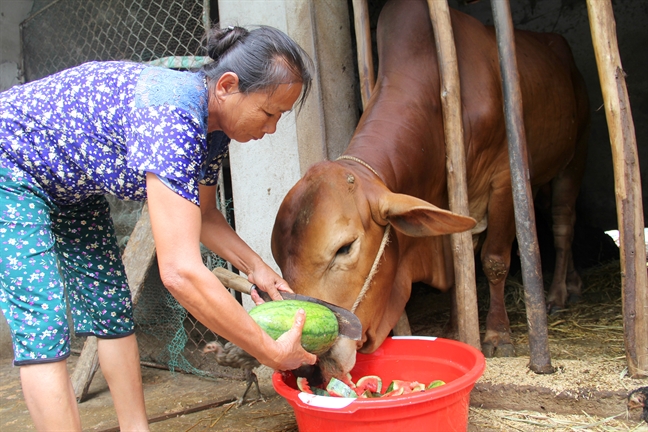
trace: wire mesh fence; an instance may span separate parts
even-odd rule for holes
[[[210,24],[210,0],[36,0],[33,14],[21,24],[23,55],[23,72],[26,81],[32,81],[88,61],[99,60],[125,60],[150,63],[166,67],[188,69],[200,66],[201,57],[194,57],[200,50],[202,37]],[[142,361],[165,366],[170,369],[208,376],[242,378],[242,374],[238,371],[218,366],[211,356],[202,354],[203,344],[220,338],[196,320],[173,298],[160,281],[156,266],[149,273],[149,277],[135,308],[135,320]],[[141,204],[110,201],[119,244],[124,248],[141,210]],[[218,201],[228,220],[232,220],[231,202],[226,199],[225,181],[221,178],[218,190]],[[206,267],[227,266],[224,261],[209,251],[203,249],[203,259]],[[84,338],[73,337],[72,346],[75,351],[82,350]]]
[[[127,60],[146,62],[168,56],[193,56],[199,51],[201,38],[209,24],[209,1],[197,0],[55,0],[38,10],[21,24],[23,55],[25,80],[31,81],[90,60]]]

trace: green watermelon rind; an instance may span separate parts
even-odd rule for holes
[[[358,396],[353,389],[343,382],[333,377],[329,382],[326,389],[331,396],[339,397],[352,398],[357,398]]]
[[[337,339],[339,328],[338,322],[334,313],[326,307],[315,303],[297,300],[282,300],[263,303],[250,310],[249,314],[259,326],[275,340],[291,328],[296,314],[299,309],[304,309],[306,317],[301,339],[302,347],[307,351],[317,355],[327,352]]]
[[[311,388],[311,389],[313,393],[314,394],[318,396],[324,396],[329,397],[330,395],[326,390],[316,387]]]
[[[428,389],[432,389],[440,386],[445,385],[445,382],[441,380],[436,380],[432,382],[425,388]]]

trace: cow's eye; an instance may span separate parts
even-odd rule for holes
[[[344,255],[348,254],[351,248],[352,244],[353,243],[348,243],[350,244],[347,244],[338,249],[338,250],[336,253],[337,256]]]

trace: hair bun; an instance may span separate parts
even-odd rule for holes
[[[218,26],[214,26],[208,33],[206,39],[206,49],[208,56],[216,62],[221,58],[250,33],[244,27],[235,26],[230,26],[223,28],[219,28]]]

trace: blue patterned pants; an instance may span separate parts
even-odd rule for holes
[[[112,338],[128,336],[134,332],[131,297],[115,235],[108,202],[104,196],[93,197],[77,205],[59,206],[52,202],[35,180],[30,177],[0,154],[0,306],[11,330],[14,350],[14,366],[63,360],[70,354],[70,335],[66,313],[66,296],[68,301],[76,335],[94,335],[101,338]]]

